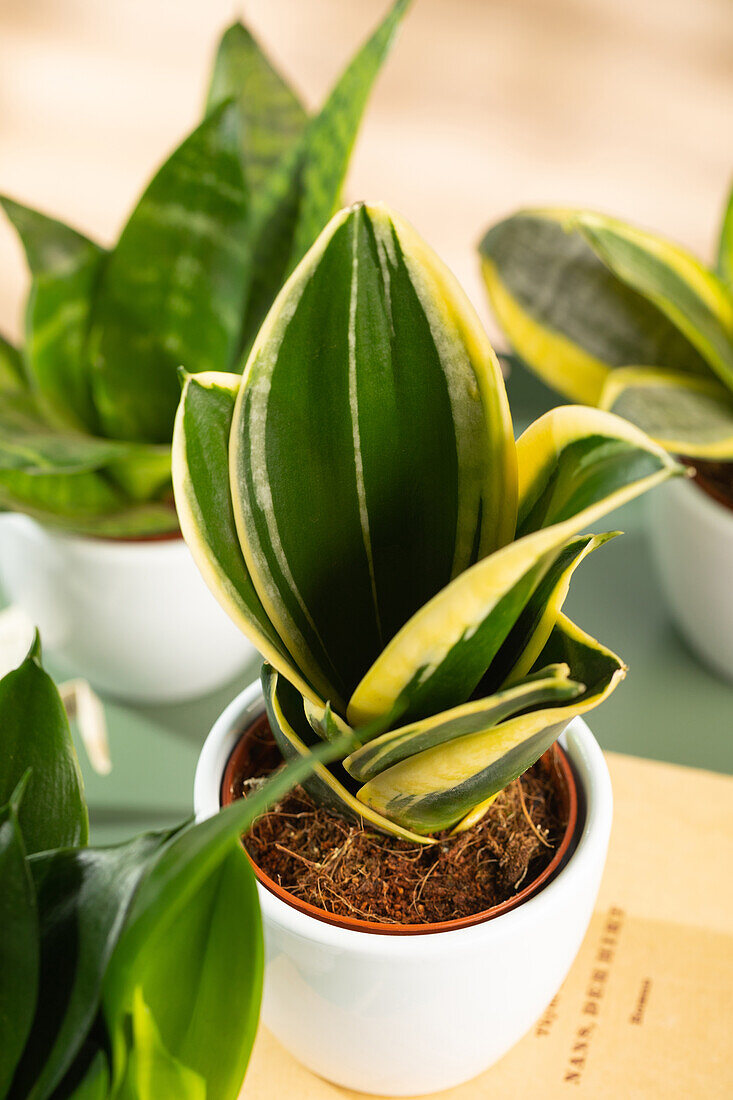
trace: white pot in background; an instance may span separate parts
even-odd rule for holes
[[[99,690],[116,697],[144,702],[167,702],[199,696],[230,680],[254,657],[254,649],[223,611],[207,588],[183,540],[131,541],[96,539],[52,531],[23,515],[0,514],[0,583],[10,604],[17,605],[40,630],[43,647],[55,658],[64,675],[85,677]]]
[[[317,1074],[351,1090],[388,1095],[412,1095],[446,1089],[470,1079],[492,1065],[531,1028],[559,988],[579,948],[592,913],[606,857],[612,814],[610,777],[600,748],[582,719],[575,719],[561,739],[574,767],[585,812],[577,847],[564,868],[542,891],[513,910],[474,926],[446,932],[391,936],[341,928],[298,911],[258,884],[265,933],[266,961],[263,1021],[292,1054]],[[214,726],[202,750],[195,777],[194,808],[198,820],[218,812],[223,772],[241,733],[264,708],[259,684],[253,684],[234,700]]]
[[[699,656],[720,675],[733,681],[733,512],[712,498],[692,481],[678,477],[666,483],[650,495],[652,546],[669,606],[679,629]]]

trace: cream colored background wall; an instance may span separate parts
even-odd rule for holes
[[[408,216],[457,272],[485,317],[473,246],[485,224],[520,204],[549,201],[595,205],[666,232],[703,253],[710,253],[721,202],[733,171],[733,11],[730,0],[417,0],[374,95],[353,163],[347,195],[385,200]],[[382,0],[45,0],[0,0],[0,189],[63,218],[109,242],[141,186],[164,155],[196,121],[211,56],[219,32],[237,13],[245,17],[311,105],[318,102],[351,52],[387,6]],[[5,223],[0,228],[0,328],[17,337],[26,279],[19,247]]]

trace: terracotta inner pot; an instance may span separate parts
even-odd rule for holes
[[[248,853],[248,857],[259,882],[282,901],[303,913],[327,923],[348,929],[388,935],[413,935],[453,930],[478,924],[507,912],[517,906],[544,887],[557,873],[570,856],[578,821],[578,795],[575,777],[567,753],[556,743],[539,760],[540,765],[555,776],[563,814],[567,822],[561,842],[548,866],[517,894],[501,903],[478,913],[448,921],[420,924],[390,924],[330,914],[294,896],[275,882],[261,870]],[[237,799],[237,788],[242,779],[261,773],[263,757],[268,750],[264,744],[262,734],[270,729],[267,715],[263,712],[244,730],[233,750],[225,768],[220,791],[220,806],[229,805]]]

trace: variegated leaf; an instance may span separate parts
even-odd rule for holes
[[[719,238],[716,270],[720,278],[732,293],[733,291],[733,187],[728,198],[722,221]]]
[[[410,0],[397,0],[381,23],[352,59],[320,110],[310,120],[299,141],[281,161],[269,178],[263,194],[253,197],[256,238],[252,284],[247,293],[247,311],[242,340],[243,349],[247,354],[276,295],[286,278],[305,254],[337,208],[348,163],[372,86],[386,58]]]
[[[354,779],[364,783],[394,765],[430,748],[445,745],[468,734],[486,732],[512,716],[544,704],[554,704],[574,698],[584,691],[584,685],[570,681],[568,665],[556,665],[545,668],[540,676],[531,676],[509,688],[381,735],[359,748],[344,760],[344,767]]]
[[[517,537],[572,519],[576,530],[586,528],[600,517],[660,483],[670,476],[685,473],[659,444],[653,442],[638,428],[619,417],[605,411],[578,406],[561,406],[538,418],[522,435],[517,443],[519,494]]]
[[[649,368],[628,367],[614,372],[609,378],[601,394],[600,405],[635,424],[671,453],[693,458],[697,457],[715,461],[733,460],[733,394],[716,380]]]
[[[104,251],[89,239],[62,223],[8,198],[0,197],[0,203],[17,231],[23,245],[32,277],[31,289],[26,311],[26,361],[30,379],[48,418],[57,424],[96,431],[98,426],[90,385],[86,345],[94,289],[104,257]]]
[[[181,363],[190,371],[228,370],[237,351],[244,289],[250,274],[251,257],[247,245],[248,200],[240,157],[240,141],[237,106],[230,101],[214,111],[172,154],[146,189],[106,263],[96,297],[90,341],[94,398],[105,436],[156,443],[169,443],[180,392],[176,373]]]
[[[177,511],[183,535],[198,567],[208,586],[231,618],[268,661],[316,703],[321,700],[300,672],[268,618],[252,582],[240,548],[234,521],[229,483],[228,448],[235,401],[242,380],[239,375],[219,373],[186,375],[173,435],[173,479]]]
[[[572,701],[538,709],[510,719],[487,731],[468,734],[452,742],[428,749],[383,771],[359,790],[357,797],[373,810],[418,833],[429,834],[456,824],[470,812],[519,776],[538,759],[557,738],[571,718],[595,707],[609,695],[626,672],[619,658],[561,616],[538,661],[538,665],[550,662],[567,663],[573,681],[585,684],[585,691]]]
[[[307,758],[318,740],[305,715],[302,698],[296,689],[266,663],[262,671],[262,682],[265,704],[272,733],[285,759]],[[351,779],[339,764],[333,764],[329,767],[321,763],[315,763],[309,776],[302,780],[302,784],[317,804],[330,809],[353,822],[421,844],[432,842],[405,829],[359,802],[348,786]],[[359,742],[353,736],[351,748]],[[342,755],[347,755],[349,748],[344,746]]]
[[[596,240],[587,233],[601,221],[610,226],[620,224],[575,210],[523,210],[492,227],[480,243],[483,274],[494,312],[515,350],[548,384],[572,400],[595,406],[610,370],[633,363],[706,374],[710,373],[701,349],[658,302],[608,264],[608,249],[601,255]]]
[[[282,290],[252,350],[235,409],[230,456],[232,495],[240,545],[265,612],[300,668],[325,699],[345,699],[387,643],[418,608],[474,562],[510,540],[514,531],[515,449],[500,368],[473,309],[445,267],[406,224],[384,208],[359,205],[335,217]]]
[[[257,203],[257,194],[282,158],[294,145],[304,130],[308,116],[298,97],[274,67],[248,29],[240,22],[235,22],[224,33],[218,47],[208,95],[207,114],[229,98],[234,98],[241,118],[241,149],[247,182],[253,203]]]

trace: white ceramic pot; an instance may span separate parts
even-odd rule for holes
[[[668,482],[650,495],[651,524],[650,531],[652,546],[669,606],[679,629],[697,654],[720,675],[733,681],[733,513],[687,479],[677,478]]]
[[[211,595],[182,539],[130,542],[89,538],[51,531],[24,515],[0,514],[0,583],[10,604],[17,605],[40,630],[44,648],[52,655],[64,675],[85,677],[99,690],[116,697],[146,702],[174,701],[199,696],[232,679],[253,657],[255,651]]]
[[[413,1095],[446,1089],[470,1079],[493,1064],[531,1028],[559,988],[579,948],[592,913],[604,865],[612,818],[612,794],[608,771],[599,746],[584,721],[575,718],[561,739],[574,767],[586,813],[575,850],[564,868],[542,891],[516,909],[472,927],[452,931],[403,936],[391,936],[341,928],[299,912],[258,883],[265,932],[266,962],[263,1020],[284,1046],[313,1072],[349,1089],[385,1095]],[[194,784],[194,806],[198,820],[218,812],[223,771],[241,733],[264,708],[259,685],[252,685],[233,701],[214,726],[201,753]]]

